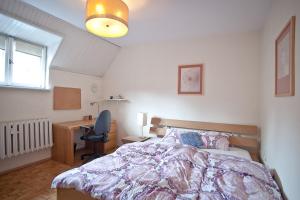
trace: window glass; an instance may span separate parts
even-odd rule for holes
[[[5,80],[5,37],[1,35],[0,36],[0,82],[4,82]]]
[[[44,75],[45,71],[43,59],[43,47],[22,41],[18,40],[15,40],[14,45],[13,59],[12,76],[12,80],[13,84],[25,86],[38,87],[44,87],[44,80],[45,76]]]

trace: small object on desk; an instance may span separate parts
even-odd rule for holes
[[[123,144],[137,142],[143,142],[151,138],[152,137],[146,137],[132,136],[129,136],[122,138],[122,142]]]
[[[88,116],[89,120],[92,120],[93,119],[92,115],[90,115]]]
[[[113,99],[113,96],[110,96],[110,99]]]
[[[83,120],[85,121],[90,120],[89,117],[90,116],[83,116]]]

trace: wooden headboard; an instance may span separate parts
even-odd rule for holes
[[[167,127],[185,128],[190,129],[204,130],[224,132],[230,133],[233,135],[229,137],[230,146],[242,148],[248,150],[251,155],[253,160],[260,161],[259,155],[260,139],[257,127],[252,125],[227,124],[221,123],[202,122],[192,121],[177,120],[171,119],[166,119],[155,117],[154,116],[151,120],[152,127],[150,129],[150,133],[155,134],[159,137],[164,137]]]

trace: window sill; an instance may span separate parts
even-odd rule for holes
[[[25,90],[29,90],[40,91],[45,92],[49,92],[52,90],[49,88],[43,88],[29,87],[23,86],[7,85],[1,85],[0,83],[0,89],[12,89]]]

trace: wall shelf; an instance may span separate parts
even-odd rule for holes
[[[102,101],[129,101],[126,99],[105,99]]]

